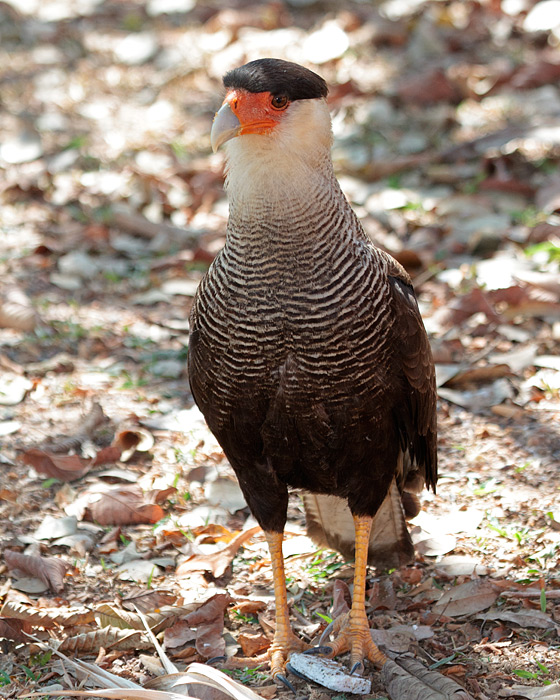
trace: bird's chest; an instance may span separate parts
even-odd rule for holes
[[[374,330],[370,322],[373,317],[373,270],[361,264],[360,258],[349,260],[338,254],[317,256],[312,249],[288,250],[284,247],[272,256],[270,250],[255,249],[241,256],[226,249],[213,270],[200,300],[199,324],[205,347],[204,370],[214,381],[218,393],[234,396],[250,393],[269,396],[283,395],[287,405],[296,405],[303,396],[321,401],[352,394],[357,391],[356,381],[364,383],[363,379],[351,379],[364,354],[372,352]]]
[[[277,260],[272,264],[242,266],[228,275],[227,300],[224,305],[224,312],[227,323],[231,353],[238,352],[246,342],[253,340],[261,354],[275,361],[295,352],[298,356],[320,352],[322,347],[327,347],[340,332],[340,318],[345,302],[332,288],[332,271],[327,264],[319,265],[304,256],[299,257],[295,254],[287,260]]]

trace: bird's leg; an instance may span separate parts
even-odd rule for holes
[[[388,659],[377,647],[372,640],[368,621],[365,609],[365,597],[366,573],[370,533],[373,520],[370,516],[354,516],[355,534],[355,562],[354,583],[351,609],[348,614],[336,620],[334,628],[336,638],[328,645],[332,648],[331,658],[346,651],[350,651],[350,665],[352,669],[361,665],[364,659],[368,659],[380,668]]]
[[[265,534],[270,552],[274,585],[276,628],[273,642],[269,650],[269,655],[271,667],[271,673],[273,677],[284,673],[285,665],[290,653],[295,651],[300,652],[308,648],[307,644],[294,635],[290,625],[285,578],[285,573],[282,549],[283,533],[268,531]]]

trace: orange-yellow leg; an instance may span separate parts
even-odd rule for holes
[[[284,675],[286,662],[292,652],[301,652],[308,648],[307,644],[294,635],[290,625],[285,578],[285,573],[282,549],[283,534],[275,532],[265,532],[271,558],[276,611],[276,629],[273,642],[269,650],[272,677],[276,677],[279,673]]]
[[[348,614],[337,619],[334,626],[335,638],[329,645],[332,649],[331,657],[350,650],[350,665],[352,669],[366,658],[380,668],[388,659],[377,647],[372,640],[368,621],[365,610],[365,596],[366,574],[369,540],[373,519],[368,516],[354,516],[355,532],[355,562],[354,585],[351,610]]]

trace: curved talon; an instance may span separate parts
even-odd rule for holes
[[[214,663],[220,662],[227,661],[227,656],[223,655],[221,656],[216,656],[211,658],[206,661],[206,665],[211,665]]]
[[[299,671],[297,670],[288,662],[286,665],[286,670],[290,673],[298,677],[307,681],[309,681],[309,679],[303,674]]]
[[[360,661],[356,661],[358,662],[355,662],[350,671],[350,675],[352,675],[359,669],[360,669],[359,674],[360,676],[363,671],[364,667],[362,662]]]
[[[303,654],[310,655],[328,655],[332,654],[332,647],[323,645],[317,645],[319,646],[312,647],[302,652]]]
[[[294,687],[288,679],[282,674],[278,674],[275,676],[275,680],[279,680],[282,683],[290,690],[296,695],[296,691]]]
[[[325,639],[329,637],[331,632],[332,632],[334,625],[334,621],[331,621],[327,626],[321,635],[320,639],[319,640],[319,646],[322,646]]]

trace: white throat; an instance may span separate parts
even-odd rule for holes
[[[289,111],[273,133],[266,135],[259,134],[238,136],[225,144],[226,154],[226,184],[232,212],[240,207],[252,206],[258,202],[264,202],[278,210],[282,210],[284,203],[308,197],[320,185],[325,186],[325,180],[331,181],[334,177],[330,152],[332,141],[331,121],[325,99],[298,100],[289,106]]]

